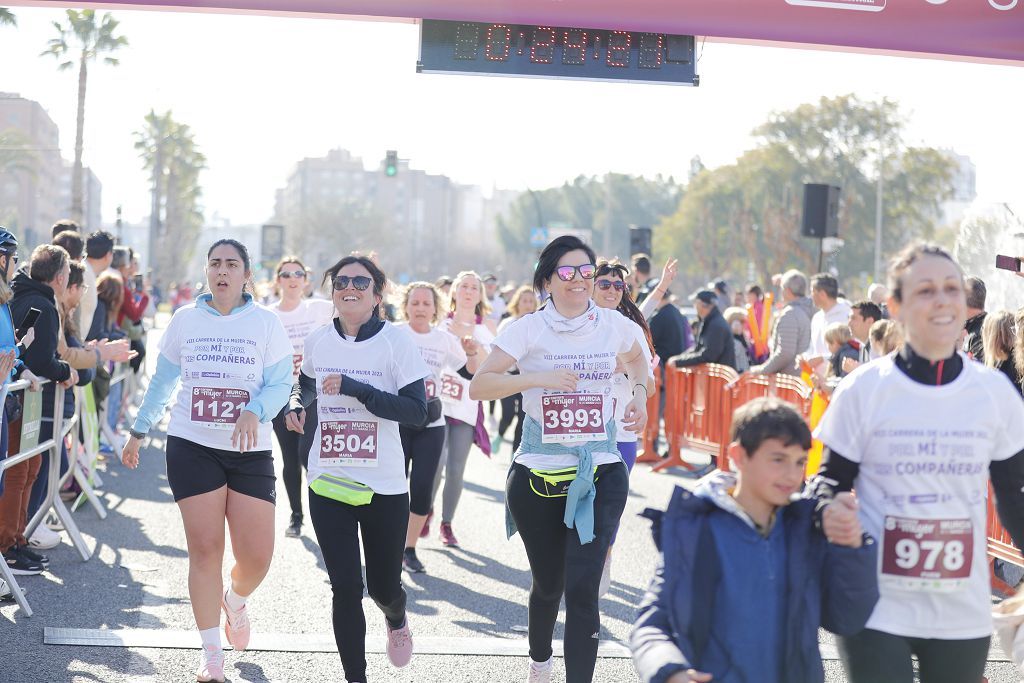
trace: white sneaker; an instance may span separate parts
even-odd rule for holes
[[[536,662],[531,660],[527,683],[550,683],[551,677],[551,673],[553,669],[553,657],[544,662]]]
[[[603,597],[607,593],[610,588],[611,577],[610,572],[612,562],[610,552],[606,557],[599,586],[599,597]]]
[[[47,527],[45,524],[40,524],[35,530],[29,539],[28,545],[33,549],[45,550],[54,548],[61,543],[61,535]]]

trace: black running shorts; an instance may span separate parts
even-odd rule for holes
[[[166,443],[166,460],[167,478],[175,501],[216,490],[226,485],[230,489],[239,493],[275,503],[276,496],[274,464],[271,450],[242,453],[207,447],[177,436],[168,436]]]

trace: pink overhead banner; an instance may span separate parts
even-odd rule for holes
[[[409,19],[438,19],[614,29],[696,35],[725,40],[756,41],[827,46],[865,50],[894,51],[1024,63],[1024,0],[429,0],[126,0],[108,0],[96,3],[84,2],[74,6],[120,7],[244,11],[280,14],[299,13]],[[8,0],[8,4],[66,7],[69,3],[46,0]]]

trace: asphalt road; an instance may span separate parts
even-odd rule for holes
[[[167,485],[160,433],[147,444],[138,470],[128,471],[114,457],[104,461],[104,498],[110,514],[103,522],[87,505],[75,517],[90,544],[95,544],[95,557],[83,563],[67,540],[51,552],[51,571],[22,581],[36,615],[28,619],[13,605],[0,605],[0,682],[127,681],[193,681],[197,651],[158,646],[142,648],[43,645],[43,628],[194,630],[187,589],[187,560],[181,522]],[[519,537],[505,540],[503,520],[503,485],[510,453],[507,445],[493,459],[474,451],[468,465],[465,492],[453,527],[463,547],[447,550],[433,537],[421,543],[420,556],[429,569],[427,575],[405,575],[413,636],[450,639],[488,637],[524,641],[530,573]],[[330,590],[317,544],[309,522],[298,540],[283,537],[289,511],[280,484],[275,555],[269,575],[250,602],[254,632],[331,638]],[[612,589],[602,601],[602,639],[625,641],[635,610],[654,568],[655,554],[648,523],[636,515],[647,506],[664,506],[674,485],[692,483],[679,473],[653,474],[641,465],[635,473],[615,553]],[[369,681],[465,682],[525,680],[526,657],[418,655],[407,669],[394,670],[382,654],[369,654]],[[238,654],[227,652],[227,672],[230,681],[339,681],[343,677],[337,653],[253,651]],[[601,658],[594,680],[619,683],[638,680],[629,659]],[[991,682],[1020,681],[1009,664],[992,662],[987,673]],[[370,600],[364,600],[369,635],[383,635],[383,617]],[[844,681],[838,662],[826,659],[827,681]],[[564,669],[556,658],[555,681],[564,680]],[[554,637],[561,638],[561,620]]]

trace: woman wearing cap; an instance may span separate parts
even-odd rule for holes
[[[551,296],[543,309],[510,324],[494,342],[493,351],[470,384],[472,399],[488,400],[522,392],[528,420],[506,484],[507,522],[510,536],[518,528],[527,553],[533,578],[529,606],[530,683],[548,683],[552,668],[552,634],[563,592],[566,603],[564,648],[567,683],[590,682],[594,673],[600,628],[598,592],[607,550],[624,507],[628,491],[628,471],[617,448],[617,430],[612,396],[614,376],[618,367],[628,376],[631,396],[624,410],[624,428],[638,433],[645,425],[649,366],[634,328],[636,324],[616,312],[597,307],[591,299],[596,268],[593,250],[576,237],[564,236],[552,241],[541,253],[534,277],[534,288]],[[521,370],[519,375],[505,374],[514,364]]]

